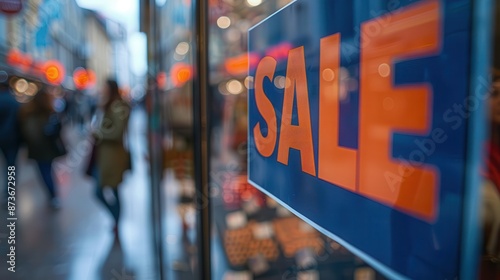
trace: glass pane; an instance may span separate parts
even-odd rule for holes
[[[194,145],[192,100],[193,96],[193,78],[196,48],[194,37],[194,1],[175,0],[164,2],[159,9],[158,25],[160,36],[158,44],[159,52],[155,58],[159,60],[160,68],[157,80],[160,93],[162,120],[163,180],[161,185],[162,191],[162,242],[164,259],[162,264],[164,271],[165,279],[194,279],[198,278],[197,254],[196,217],[193,151]]]

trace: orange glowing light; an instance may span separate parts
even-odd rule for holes
[[[28,72],[33,65],[33,60],[31,56],[29,54],[25,54],[20,51],[16,49],[11,49],[13,50],[10,50],[6,57],[6,60],[8,64],[13,66],[24,72]]]
[[[23,59],[23,55],[20,51],[16,49],[11,49],[7,55],[6,60],[8,64],[15,66],[19,65]]]
[[[172,83],[175,87],[179,87],[181,86],[191,79],[192,75],[192,68],[190,64],[180,62],[173,65],[171,69],[171,77]]]
[[[260,60],[259,56],[253,53],[246,53],[241,55],[234,57],[226,59],[224,66],[225,66],[226,71],[230,74],[234,76],[242,75],[246,75],[248,71],[249,67],[252,68],[256,67]]]
[[[47,82],[54,85],[58,85],[61,84],[64,79],[65,74],[65,70],[63,65],[57,61],[53,60],[46,62],[43,68],[44,70],[44,75]]]
[[[75,85],[75,87],[79,90],[83,90],[95,85],[95,73],[91,70],[86,69],[79,67],[73,72],[73,81]]]

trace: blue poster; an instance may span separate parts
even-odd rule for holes
[[[467,139],[469,111],[477,108],[481,101],[469,97],[472,16],[470,0],[413,1],[409,0],[340,1],[322,0],[307,1],[301,0],[292,3],[249,30],[249,53],[260,58],[259,63],[248,70],[254,84],[249,91],[249,182],[285,205],[296,214],[382,270],[387,276],[417,279],[454,279],[459,278],[462,222],[465,186]],[[488,87],[487,77],[478,80],[479,86]]]

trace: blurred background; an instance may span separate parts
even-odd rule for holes
[[[196,1],[188,0],[23,0],[0,0],[0,146],[4,155],[0,158],[2,170],[15,165],[16,273],[7,271],[9,230],[0,225],[0,279],[203,279],[200,233],[210,235],[212,279],[385,279],[382,275],[354,254],[294,215],[284,207],[249,184],[247,180],[247,90],[253,82],[247,71],[260,60],[248,53],[247,30],[292,1],[286,0],[209,0],[205,24],[208,36],[208,88],[210,92],[208,128],[209,155],[205,169],[208,177],[209,197],[196,189],[196,112],[193,108],[193,91],[196,87],[197,76],[196,11]],[[209,199],[211,232],[201,232],[198,211],[206,206]],[[0,220],[8,218],[9,193],[3,190]],[[285,43],[271,49],[276,57],[286,58],[291,46]],[[284,88],[286,78],[278,77],[273,81],[277,88]],[[487,267],[498,278],[499,267],[497,262]],[[6,172],[2,171],[0,181],[7,182]],[[382,7],[384,0],[371,8]],[[115,91],[112,81],[119,85]]]

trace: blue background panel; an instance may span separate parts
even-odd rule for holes
[[[467,119],[456,112],[456,106],[464,103],[468,95],[470,59],[471,1],[465,0],[444,1],[440,2],[441,18],[441,48],[439,54],[394,62],[393,86],[424,83],[432,86],[432,118],[430,131],[439,128],[445,132],[447,139],[444,143],[436,144],[436,151],[425,158],[425,164],[432,166],[438,170],[439,188],[437,218],[432,222],[427,222],[370,199],[331,184],[301,171],[300,152],[290,149],[288,166],[277,162],[277,147],[269,158],[262,157],[255,148],[253,128],[258,122],[266,131],[266,124],[256,107],[254,91],[249,89],[249,181],[325,231],[338,238],[359,252],[395,273],[417,279],[453,279],[458,276],[459,263],[466,152]],[[308,84],[314,151],[317,169],[318,147],[319,70],[319,44],[322,37],[341,32],[341,67],[350,81],[348,97],[340,102],[339,145],[354,149],[358,148],[360,54],[360,25],[365,21],[410,7],[420,1],[365,1],[299,0],[289,5],[250,30],[249,35],[249,51],[264,56],[267,50],[276,45],[286,42],[295,47],[304,46]],[[431,139],[429,135],[419,136],[394,132],[392,157],[408,159],[410,153],[416,149],[415,140]],[[264,82],[264,91],[274,106],[279,129],[281,122],[284,90],[276,87],[271,80]],[[287,61],[278,61],[275,76],[286,76]],[[255,77],[255,69],[250,69],[250,75]]]

